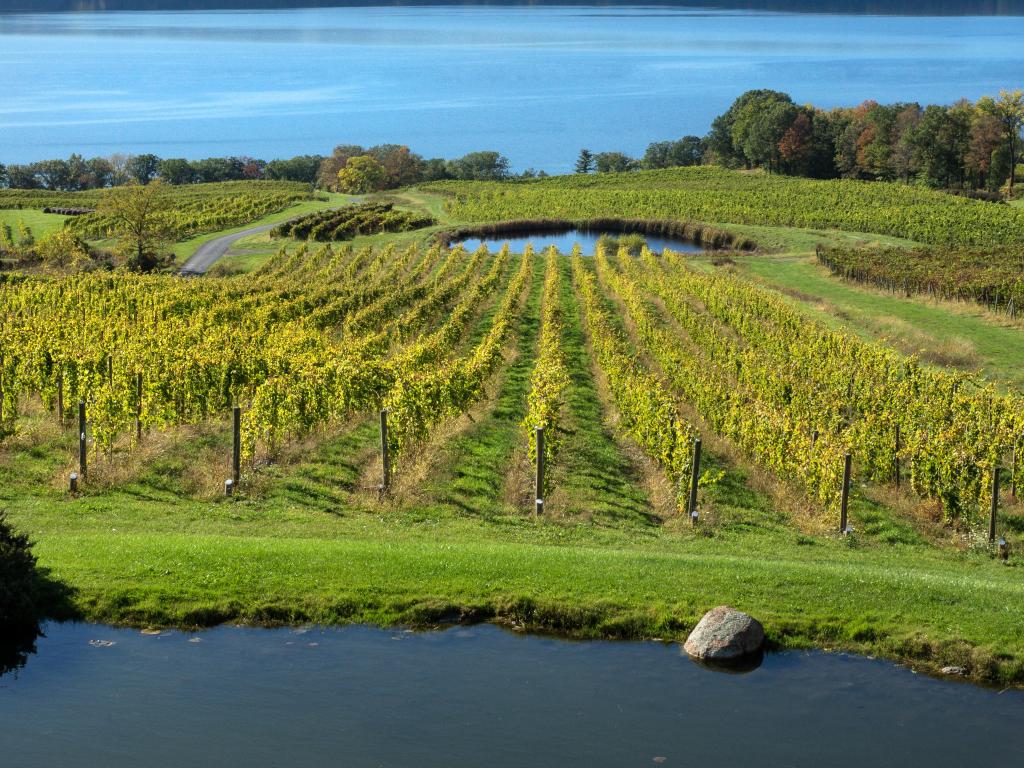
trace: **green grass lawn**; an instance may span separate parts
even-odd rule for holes
[[[47,214],[35,209],[0,209],[0,224],[6,224],[10,226],[16,241],[18,236],[18,223],[22,222],[29,227],[37,241],[62,227],[67,217],[55,214]]]

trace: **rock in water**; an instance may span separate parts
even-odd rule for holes
[[[700,659],[719,661],[735,659],[760,651],[764,643],[764,631],[762,625],[749,615],[728,606],[718,606],[705,614],[688,638],[684,646],[685,651],[691,656]]]

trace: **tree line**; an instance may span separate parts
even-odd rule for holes
[[[338,145],[330,156],[306,155],[268,161],[245,156],[199,159],[161,158],[153,154],[117,154],[87,159],[76,153],[65,159],[51,159],[25,164],[0,165],[0,188],[53,190],[67,192],[109,188],[130,184],[147,184],[156,179],[174,185],[263,179],[317,184],[323,188],[362,193],[434,180],[500,180],[511,176],[509,160],[497,152],[474,152],[457,159],[426,159],[402,145],[387,144],[366,148],[355,145]],[[344,179],[339,179],[338,173],[353,160],[357,160]],[[530,170],[525,176],[536,175]]]
[[[323,156],[307,155],[286,159],[266,161],[245,156],[189,160],[181,158],[161,158],[153,154],[130,154],[119,153],[104,157],[85,158],[77,153],[65,159],[49,159],[26,164],[0,165],[0,188],[49,190],[67,192],[109,188],[130,184],[146,184],[157,179],[176,185],[262,179],[314,183]]]
[[[453,180],[499,181],[514,178],[533,178],[547,174],[529,169],[520,174],[513,174],[507,157],[495,151],[475,151],[456,159],[424,158],[403,145],[385,144],[367,148],[357,145],[340,145],[321,163],[316,181],[320,188],[355,194],[362,194],[434,181]]]
[[[618,172],[712,163],[731,168],[762,168],[770,172],[824,179],[843,178],[907,182],[940,189],[975,191],[996,195],[1004,187],[1012,197],[1022,153],[1024,118],[1024,90],[1001,91],[998,97],[983,97],[974,102],[961,100],[952,105],[922,105],[912,102],[888,104],[866,101],[856,107],[825,110],[809,105],[797,105],[788,94],[771,90],[750,90],[739,97],[726,112],[715,119],[706,137],[687,136],[678,141],[652,143],[640,160],[618,152],[593,153],[585,148],[577,158],[576,172]]]

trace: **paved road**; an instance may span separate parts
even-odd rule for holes
[[[206,273],[229,249],[236,241],[251,235],[267,231],[273,228],[278,224],[270,224],[252,228],[210,240],[202,244],[181,268],[178,273],[184,276],[197,276]]]

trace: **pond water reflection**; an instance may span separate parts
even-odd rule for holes
[[[468,251],[473,251],[482,244],[486,244],[489,250],[496,251],[508,242],[512,253],[521,253],[527,244],[532,244],[536,250],[541,251],[554,244],[561,253],[570,253],[575,244],[579,244],[583,253],[587,255],[594,255],[598,240],[605,235],[614,238],[628,237],[633,239],[638,235],[623,235],[619,233],[607,233],[583,231],[574,229],[559,233],[526,234],[502,237],[467,238],[460,242]],[[689,241],[671,238],[643,235],[643,239],[651,250],[660,252],[667,248],[677,252],[690,253],[699,253],[705,251],[704,247]]]
[[[995,691],[919,676],[888,663],[850,656],[798,652],[767,655],[761,667],[742,675],[720,674],[691,663],[675,644],[568,641],[509,633],[488,625],[421,634],[364,627],[260,630],[224,627],[196,634],[168,632],[153,636],[99,625],[50,625],[24,670],[0,678],[0,720],[3,724],[3,765],[152,766],[182,765],[519,766],[742,765],[752,758],[768,766],[964,766],[990,754],[1024,722],[1024,693]]]

